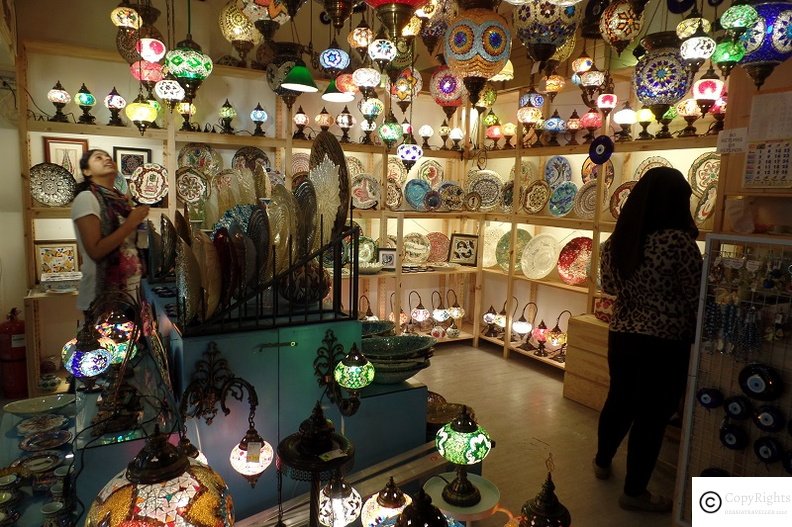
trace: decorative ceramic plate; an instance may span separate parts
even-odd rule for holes
[[[511,213],[513,209],[514,187],[514,181],[509,181],[504,184],[502,189],[500,206],[502,211],[506,213]]]
[[[438,192],[434,190],[430,190],[424,197],[424,207],[426,211],[431,212],[438,210],[443,204],[442,198]]]
[[[19,449],[29,452],[37,452],[54,449],[68,443],[72,440],[73,436],[71,432],[67,430],[52,430],[54,431],[41,432],[25,437],[19,444]]]
[[[405,263],[421,264],[427,262],[431,251],[431,245],[427,237],[420,233],[413,232],[408,234],[403,237],[404,258]]]
[[[498,242],[506,231],[504,228],[498,227],[487,227],[484,236],[484,244],[482,265],[487,268],[492,267],[498,264],[496,253]]]
[[[228,209],[213,227],[214,232],[221,227],[230,228],[232,224],[238,224],[243,230],[246,229],[250,221],[250,217],[257,205],[243,204],[241,205],[236,205],[233,207]]]
[[[672,165],[670,161],[661,156],[652,156],[645,159],[639,164],[634,173],[632,179],[636,181],[640,179],[646,172],[652,168],[661,167],[671,167]]]
[[[300,172],[309,172],[309,166],[310,154],[302,152],[297,153],[293,153],[292,158],[292,175]]]
[[[200,170],[210,177],[222,169],[222,159],[218,153],[209,145],[202,143],[189,143],[180,149],[177,160],[178,167],[191,166]]]
[[[421,211],[425,211],[424,198],[427,193],[432,189],[428,182],[421,179],[410,179],[404,187],[404,196],[406,201],[414,210]]]
[[[541,180],[537,180],[530,184],[524,193],[522,206],[525,211],[530,214],[538,214],[545,208],[550,198],[552,192],[548,182]]]
[[[558,217],[566,216],[572,209],[574,205],[574,201],[578,190],[576,185],[570,181],[566,181],[556,187],[549,199],[548,209],[551,215]]]
[[[311,180],[305,180],[292,190],[298,207],[297,214],[297,238],[301,244],[298,248],[298,252],[299,256],[305,256],[309,250],[319,249],[316,243],[316,226],[317,196]]]
[[[10,402],[3,407],[4,411],[22,417],[32,416],[37,414],[50,413],[55,410],[62,408],[74,403],[75,399],[75,394],[56,394],[54,395],[44,396]]]
[[[597,193],[597,184],[596,180],[591,180],[584,184],[576,195],[575,195],[573,207],[575,213],[579,218],[588,220],[593,219],[596,211]]]
[[[279,274],[287,270],[289,265],[289,238],[297,235],[297,226],[296,209],[293,205],[293,198],[290,192],[282,186],[278,185],[273,188],[273,198],[267,208],[271,232],[269,241],[275,246],[275,265],[276,273]],[[293,252],[297,247],[297,240],[293,240]]]
[[[347,156],[346,159],[348,172],[350,179],[354,180],[358,176],[366,172],[363,162],[359,159],[355,157],[351,156]]]
[[[377,259],[377,243],[372,239],[365,236],[359,236],[358,243],[358,257],[359,263],[374,263]]]
[[[701,226],[708,220],[714,211],[717,197],[717,179],[708,185],[700,196],[693,215],[696,225]]]
[[[595,181],[602,168],[593,161],[592,161],[590,157],[587,157],[581,170],[582,181],[585,184],[591,181]],[[606,176],[605,183],[608,189],[612,186],[615,174],[615,171],[612,160],[608,160],[601,166],[604,167]]]
[[[39,474],[48,472],[59,466],[62,462],[65,456],[64,452],[56,450],[47,450],[20,457],[13,462],[10,466],[23,468],[35,474]]]
[[[347,169],[346,159],[341,145],[336,137],[328,131],[321,131],[316,135],[311,149],[310,162],[310,168],[314,169],[322,166],[326,167],[336,175],[336,184],[334,192],[337,196],[339,203],[331,233],[333,235],[343,230],[347,220],[350,203],[350,182]],[[324,196],[317,187],[317,196]]]
[[[313,183],[317,198],[317,208],[316,219],[317,237],[319,245],[326,245],[332,237],[335,222],[340,205],[340,198],[338,190],[338,167],[328,159],[318,166],[309,171],[309,180]],[[272,215],[270,215],[270,224],[272,228]],[[273,238],[270,243],[275,243]]]
[[[559,255],[557,266],[558,272],[563,282],[572,285],[578,285],[584,283],[587,278],[590,266],[592,247],[592,239],[587,237],[576,237],[571,240],[564,246]]]
[[[400,188],[395,181],[388,180],[387,187],[386,202],[386,206],[391,210],[397,210],[401,207],[403,194]]]
[[[435,231],[436,232],[429,232],[426,236],[430,243],[430,253],[428,259],[429,262],[444,262],[447,260],[450,246],[450,240],[444,233]]]
[[[246,168],[253,172],[258,168],[262,168],[265,170],[271,167],[271,164],[268,155],[261,149],[254,146],[247,146],[239,149],[234,155],[232,159],[232,167],[239,170]]]
[[[505,271],[508,271],[510,262],[511,240],[511,233],[510,231],[503,234],[497,244],[496,251],[496,257],[498,265]],[[531,239],[531,235],[525,229],[517,228],[517,237],[515,249],[515,269],[520,269],[521,265],[521,259],[523,251],[526,245]]]
[[[560,249],[558,242],[553,236],[546,234],[541,234],[532,238],[525,246],[522,253],[520,261],[523,274],[528,278],[533,279],[540,279],[546,277],[555,267],[557,263]]]
[[[398,247],[397,243],[397,239],[395,235],[387,235],[385,239],[386,240],[383,244],[383,239],[381,238],[378,239],[377,242],[378,247],[385,248],[396,248]]]
[[[467,192],[464,197],[465,203],[465,209],[471,212],[476,212],[480,209],[482,200],[481,196],[476,192]]]
[[[451,182],[444,182],[439,189],[439,193],[445,207],[452,211],[460,211],[465,209],[465,192],[458,184]]]
[[[63,428],[68,424],[68,418],[62,415],[52,414],[43,414],[34,416],[24,420],[17,425],[16,428],[18,434],[24,436],[32,434],[50,431]]]
[[[199,314],[199,310],[202,304],[201,281],[201,270],[193,252],[190,246],[186,241],[179,239],[176,249],[176,278],[178,295],[179,299],[184,305],[184,317],[185,322],[189,323]]]
[[[552,156],[546,163],[544,170],[544,178],[552,190],[554,190],[564,182],[570,182],[572,177],[572,170],[569,162],[564,156]]]
[[[148,205],[152,205],[162,200],[168,193],[168,176],[167,169],[163,166],[156,163],[145,163],[134,171],[129,181],[129,186],[131,194],[138,202]]]
[[[530,161],[523,159],[521,163],[521,173],[523,188],[525,188],[526,184],[530,181],[536,179],[536,168],[534,164]],[[515,182],[515,168],[513,165],[510,171],[510,179]]]
[[[433,190],[438,190],[444,179],[444,172],[441,164],[437,161],[433,159],[426,159],[420,166],[418,170],[418,178],[427,182]]]
[[[397,181],[401,187],[406,183],[408,175],[408,171],[397,157],[389,155],[387,167],[387,179]]]
[[[688,172],[688,179],[693,192],[697,196],[702,196],[706,188],[713,182],[718,180],[720,168],[720,154],[713,152],[708,152],[701,155],[694,160]]]
[[[184,202],[193,205],[204,201],[208,196],[210,191],[210,187],[203,173],[198,169],[189,166],[185,166],[178,169],[176,173],[176,185],[177,197]]]
[[[481,202],[480,209],[484,211],[488,211],[493,209],[500,205],[503,186],[502,180],[497,173],[491,170],[479,170],[470,180],[468,191],[478,193],[481,197]]]
[[[197,229],[193,235],[193,241],[192,246],[201,274],[201,285],[203,289],[205,312],[204,314],[206,319],[210,318],[215,312],[219,304],[222,293],[223,271],[220,266],[217,251],[213,243],[205,233]]]
[[[623,208],[632,189],[635,185],[637,181],[629,181],[620,185],[611,196],[609,207],[611,213],[614,219],[618,219],[620,213]]]
[[[76,182],[71,172],[62,166],[51,163],[40,163],[30,168],[30,188],[32,197],[38,202],[45,206],[62,207],[68,205],[74,198],[76,194]]]
[[[373,176],[365,174],[358,174],[351,179],[351,194],[353,207],[360,209],[370,209],[376,206],[380,199],[380,187],[379,183]]]

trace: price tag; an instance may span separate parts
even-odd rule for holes
[[[260,459],[260,455],[262,444],[261,442],[249,442],[247,449],[246,461],[250,463],[259,463]]]
[[[326,462],[337,458],[346,457],[346,455],[342,450],[337,449],[325,453],[320,455],[319,457],[321,460]]]

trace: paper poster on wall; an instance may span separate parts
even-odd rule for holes
[[[748,136],[749,141],[763,141],[792,138],[792,92],[786,92],[757,95],[753,97]]]
[[[792,188],[792,163],[790,163],[790,154],[792,150],[792,139],[777,140],[749,143],[746,156],[743,183],[743,188]]]
[[[716,150],[716,152],[720,154],[731,153],[741,153],[746,151],[747,141],[747,128],[743,127],[721,131],[718,135],[718,140]]]

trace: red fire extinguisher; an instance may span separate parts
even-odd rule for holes
[[[6,398],[19,398],[26,397],[28,392],[26,365],[25,325],[23,320],[18,318],[19,311],[14,307],[7,316],[7,320],[0,325],[0,386]]]

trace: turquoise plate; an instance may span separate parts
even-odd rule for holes
[[[554,217],[561,217],[565,216],[573,209],[575,196],[578,190],[577,186],[573,182],[567,181],[559,185],[553,192],[549,200],[548,210]]]
[[[427,193],[432,190],[430,185],[427,181],[419,179],[411,179],[406,184],[404,188],[404,196],[409,205],[415,210],[420,211],[426,210],[424,199]]]

